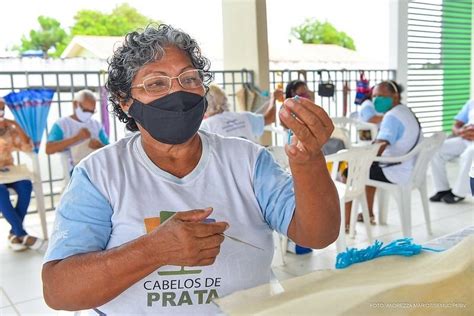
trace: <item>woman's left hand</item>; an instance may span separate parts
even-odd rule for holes
[[[294,134],[291,140],[291,144],[284,147],[291,163],[298,164],[306,164],[321,158],[322,154],[322,147],[328,140],[334,129],[332,121],[323,108],[319,107],[309,100],[304,98],[295,98],[285,100],[284,104],[279,114],[281,120],[288,128],[292,130]]]

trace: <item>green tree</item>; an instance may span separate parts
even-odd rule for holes
[[[35,30],[31,30],[28,37],[22,36],[20,45],[13,48],[21,53],[30,50],[42,50],[44,58],[51,56],[59,56],[69,40],[67,32],[61,28],[60,22],[53,18],[39,15],[38,20],[41,29]]]
[[[352,38],[344,32],[338,31],[331,23],[327,22],[321,22],[314,18],[312,19],[306,19],[304,23],[291,29],[291,33],[295,38],[300,39],[303,43],[316,44],[333,44],[347,48],[352,50],[356,50],[355,44]]]
[[[78,11],[74,18],[76,22],[75,23],[71,30],[71,35],[87,35],[110,36],[122,36],[129,32],[138,28],[142,28],[151,23],[160,23],[159,21],[155,21],[143,15],[134,8],[125,3],[118,6],[109,14],[91,10],[84,10]]]

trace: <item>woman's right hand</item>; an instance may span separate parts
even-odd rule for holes
[[[157,259],[164,265],[189,266],[201,266],[212,265],[220,251],[220,246],[224,240],[223,232],[228,229],[229,224],[225,222],[204,223],[203,221],[212,213],[212,208],[208,208],[203,210],[195,210],[180,212],[177,213],[149,234],[153,248],[151,251],[157,255]]]

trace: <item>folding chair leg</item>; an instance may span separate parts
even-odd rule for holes
[[[33,188],[35,193],[37,208],[41,223],[43,235],[43,239],[46,240],[48,239],[46,216],[44,198],[42,185],[41,178],[39,159],[37,154],[33,154],[32,158],[34,171]]]
[[[365,194],[364,195],[360,197],[360,200],[362,208],[362,213],[363,217],[367,235],[370,244],[371,242],[372,244],[372,238],[371,229],[370,218],[368,209],[368,205],[367,200]]]
[[[344,200],[341,200],[340,202],[341,222],[339,235],[336,241],[336,248],[338,253],[340,253],[346,250],[345,228],[345,207]]]
[[[424,213],[426,224],[428,234],[430,235],[434,234],[432,232],[430,214],[428,199],[426,183],[425,181],[418,189],[419,191]]]
[[[396,192],[396,196],[395,198],[398,206],[402,231],[404,237],[411,237],[411,204],[410,206],[411,200],[411,191],[398,189]]]
[[[355,227],[358,213],[359,207],[359,201],[358,199],[354,199],[352,202],[351,212],[350,223],[350,229],[349,234],[351,238],[355,238]]]
[[[377,192],[378,212],[378,218],[379,224],[387,225],[388,203],[388,198],[389,198],[388,194],[384,189],[378,188],[377,187]]]
[[[35,182],[33,184],[34,191],[35,193],[37,210],[40,217],[41,227],[42,227],[43,239],[46,240],[48,239],[47,225],[45,207],[44,202],[44,198],[41,186],[42,185]]]

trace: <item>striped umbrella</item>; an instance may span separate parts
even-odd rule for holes
[[[51,89],[29,89],[18,92],[12,92],[4,97],[5,102],[14,115],[15,119],[28,136],[30,137],[34,144],[34,151],[38,154],[43,133],[46,127],[47,119],[52,99],[55,91]]]

